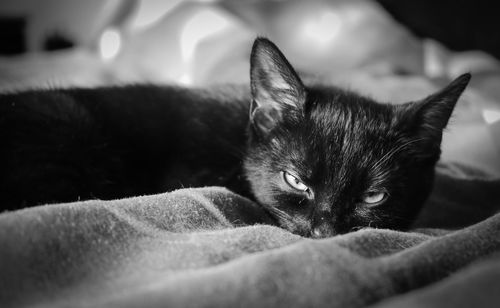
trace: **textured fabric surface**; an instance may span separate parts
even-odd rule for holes
[[[92,201],[44,206],[0,214],[0,307],[38,306],[43,307],[201,307],[363,307],[373,305],[380,307],[474,307],[500,304],[500,258],[495,253],[500,252],[500,215],[495,215],[500,201],[499,180],[453,165],[439,167],[435,192],[413,231],[405,232],[378,229],[364,229],[353,233],[320,240],[305,239],[272,225],[272,220],[255,204],[222,188],[213,187],[183,190],[157,195],[110,201]],[[440,214],[429,220],[434,208]],[[448,229],[439,228],[439,218]],[[446,216],[443,208],[450,208]]]

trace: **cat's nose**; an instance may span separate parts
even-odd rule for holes
[[[329,225],[325,223],[313,228],[311,232],[311,237],[314,238],[321,238],[330,237],[334,235],[335,235],[335,233],[332,227]]]
[[[322,234],[321,230],[319,228],[315,228],[313,229],[311,234],[313,238],[321,238],[323,237]]]
[[[333,225],[334,221],[330,212],[325,211],[321,212],[318,212],[313,218],[312,228],[311,233],[311,237],[316,238],[322,238],[329,237],[335,235],[335,231]]]

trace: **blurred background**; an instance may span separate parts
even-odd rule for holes
[[[490,1],[372,0],[207,0],[203,1],[161,0],[0,0],[0,91],[14,91],[30,88],[65,87],[77,86],[82,87],[136,83],[176,84],[193,87],[203,87],[221,83],[249,83],[249,56],[252,43],[257,35],[266,36],[275,42],[306,81],[326,83],[347,87],[384,102],[399,103],[422,98],[443,86],[461,73],[473,73],[472,83],[459,103],[443,142],[443,160],[464,163],[500,176],[500,36],[496,33],[500,23]]]

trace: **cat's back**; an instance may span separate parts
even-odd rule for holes
[[[206,135],[220,133],[224,131],[234,131],[234,124],[244,126],[247,119],[247,95],[245,89],[240,87],[222,87],[214,89],[191,89],[169,86],[141,85],[132,85],[117,87],[105,87],[90,89],[81,88],[69,89],[30,90],[21,92],[0,94],[0,137],[3,144],[20,145],[22,140],[29,139],[31,144],[42,143],[50,139],[61,144],[68,144],[72,140],[81,141],[99,136],[101,138],[111,138],[115,141],[123,141],[130,145],[147,146],[146,142],[171,137],[177,138],[188,134],[200,141],[208,139]],[[158,150],[158,142],[153,145]]]
[[[105,199],[157,191],[159,178],[163,176],[158,170],[165,169],[168,161],[181,156],[181,152],[199,152],[195,147],[221,148],[208,144],[217,140],[206,135],[219,136],[221,140],[237,143],[243,139],[246,114],[245,91],[233,87],[215,90],[189,89],[165,86],[139,85],[135,86],[107,87],[92,89],[69,89],[31,90],[15,93],[0,94],[0,164],[2,171],[0,175],[0,184],[4,191],[0,196],[4,208],[17,208],[37,204],[99,197]],[[241,123],[236,128],[232,123]]]
[[[0,125],[9,125],[19,121],[36,125],[62,124],[63,123],[79,125],[89,124],[113,127],[117,129],[132,130],[136,127],[145,128],[150,124],[163,122],[173,128],[176,121],[180,118],[194,123],[201,117],[211,116],[216,118],[220,115],[235,117],[241,117],[247,108],[247,92],[244,87],[228,86],[211,89],[193,89],[171,86],[141,85],[128,85],[112,87],[27,90],[27,91],[0,94]]]

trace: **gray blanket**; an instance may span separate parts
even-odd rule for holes
[[[410,233],[378,229],[367,229],[327,239],[315,240],[303,238],[276,227],[259,206],[222,188],[213,187],[181,190],[164,194],[109,201],[92,201],[44,206],[0,214],[0,307],[40,306],[45,307],[342,307],[473,307],[500,307],[500,253],[500,214],[494,214],[500,207],[500,180],[460,167],[449,165],[439,167],[435,192]]]

